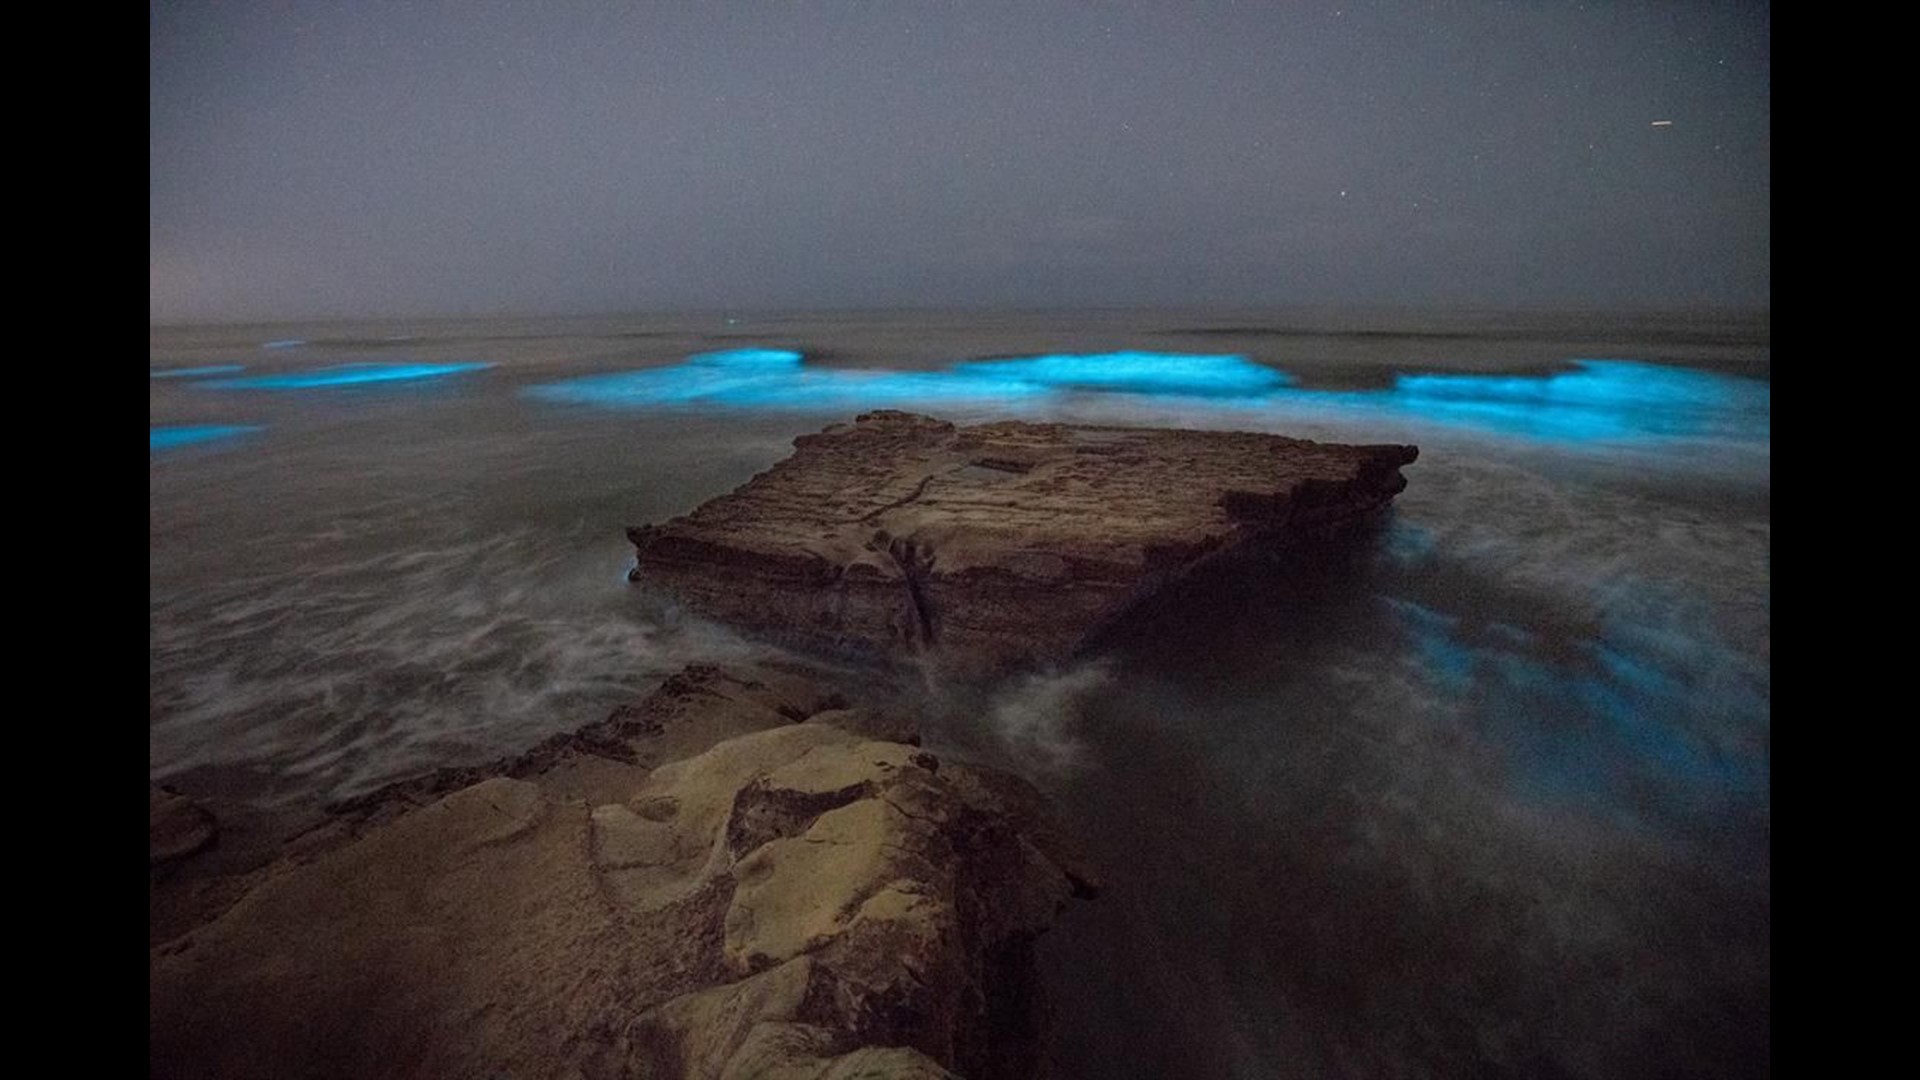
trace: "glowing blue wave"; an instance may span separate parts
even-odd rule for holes
[[[987,404],[1039,397],[1072,390],[1200,397],[1239,397],[1287,385],[1288,376],[1239,357],[1132,352],[1086,355],[1058,355],[962,363],[944,371],[912,372],[806,367],[801,353],[786,350],[744,349],[699,354],[675,366],[578,378],[528,388],[528,393],[543,400],[613,406],[701,405],[736,408],[857,409],[891,405],[934,405],[967,402]]]
[[[240,364],[219,364],[184,368],[164,369],[150,369],[150,377],[155,379],[174,378],[194,378],[220,374],[228,374],[244,370],[245,366]]]
[[[1578,798],[1592,793],[1654,782],[1669,799],[1715,799],[1766,792],[1770,771],[1763,746],[1744,733],[1752,717],[1766,717],[1764,689],[1727,674],[1742,672],[1743,662],[1707,636],[1667,639],[1624,621],[1607,624],[1595,638],[1558,644],[1559,655],[1524,630],[1498,623],[1467,628],[1462,616],[1443,613],[1405,599],[1382,596],[1435,691],[1474,703],[1482,734],[1503,750],[1518,786],[1541,796]],[[1710,697],[1702,688],[1703,672],[1715,672],[1721,682]]]
[[[1770,434],[1770,385],[1762,381],[1630,361],[1580,360],[1571,371],[1542,376],[1447,374],[1401,375],[1389,389],[1356,391],[1300,388],[1288,374],[1237,355],[1138,353],[1062,354],[964,362],[936,371],[850,370],[807,366],[801,353],[789,350],[742,349],[698,354],[677,365],[578,378],[531,387],[526,393],[543,400],[615,407],[692,407],[844,411],[886,406],[1019,405],[1076,393],[1148,397],[1181,404],[1334,413],[1454,426],[1553,441],[1622,440],[1655,437],[1712,437],[1766,441]]]
[[[1767,438],[1770,434],[1770,383],[1700,371],[1627,361],[1580,360],[1576,370],[1542,377],[1491,375],[1415,375],[1399,377],[1392,393],[1394,408],[1428,420],[1556,440],[1582,441],[1653,436]]]
[[[207,381],[198,385],[220,389],[309,389],[426,380],[492,367],[490,363],[465,362],[436,364],[397,364],[351,363],[304,372]]]
[[[182,426],[150,426],[150,452],[172,449],[183,446],[233,437],[261,430],[259,426],[243,425],[186,425]]]
[[[944,377],[964,380],[1015,381],[1047,390],[1059,389],[1157,395],[1236,398],[1257,397],[1291,385],[1293,379],[1285,373],[1253,362],[1240,355],[1172,354],[1128,351],[1098,354],[1059,354],[1000,360],[964,362],[954,366]]]

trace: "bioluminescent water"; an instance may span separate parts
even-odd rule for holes
[[[225,440],[262,429],[256,425],[175,425],[171,426],[154,426],[150,428],[150,452],[219,440]]]
[[[1293,382],[1286,374],[1236,355],[1202,355],[1128,351],[1077,355],[1047,355],[959,363],[947,375],[953,379],[993,386],[1009,382],[1040,388],[1159,395],[1215,397],[1251,397],[1273,392]]]
[[[1651,364],[1622,361],[1578,360],[1577,370],[1540,377],[1424,374],[1399,376],[1391,393],[1393,407],[1428,420],[1572,441],[1668,436],[1767,439],[1770,433],[1770,385],[1765,381]]]
[[[679,407],[823,411],[891,407],[927,409],[992,406],[1010,410],[1044,408],[1067,395],[1114,394],[1266,412],[1285,417],[1346,415],[1347,423],[1376,417],[1402,423],[1448,426],[1565,442],[1674,437],[1708,437],[1765,442],[1770,432],[1770,386],[1763,380],[1621,360],[1574,360],[1572,370],[1540,375],[1404,374],[1380,391],[1303,387],[1288,373],[1238,355],[1178,354],[1135,351],[1071,355],[1059,354],[957,363],[936,371],[841,369],[807,364],[800,351],[755,348],[704,353],[670,366],[582,377],[532,386],[527,393],[545,401],[629,408]]]
[[[647,408],[665,406],[749,409],[840,410],[907,406],[926,407],[1011,401],[1033,392],[1033,385],[1013,377],[958,381],[939,373],[824,369],[806,367],[800,352],[772,349],[736,349],[696,355],[675,366],[584,377],[530,387],[527,394],[551,402]]]
[[[237,372],[245,369],[245,365],[235,364],[221,364],[150,370],[150,378],[197,378]]]
[[[1508,623],[1478,620],[1470,610],[1451,611],[1383,593],[1378,598],[1420,662],[1430,693],[1476,712],[1515,782],[1546,802],[1611,802],[1627,814],[1693,812],[1695,799],[1712,805],[1764,796],[1768,779],[1766,731],[1712,725],[1696,714],[1697,696],[1687,682],[1705,669],[1726,680],[1720,707],[1738,716],[1765,713],[1764,671],[1717,640],[1669,640],[1620,615],[1609,615],[1590,637],[1543,636]]]
[[[1062,1077],[1766,1075],[1770,992],[1770,398],[1765,320],[1585,316],[1403,317],[1400,323],[1157,314],[743,317],[735,316],[302,326],[269,331],[300,346],[263,356],[259,329],[155,329],[149,372],[245,362],[247,378],[150,378],[150,773],[185,790],[276,806],[312,805],[434,766],[484,761],[603,717],[690,662],[738,663],[782,656],[628,583],[625,527],[681,514],[784,458],[794,437],[875,407],[915,409],[964,423],[996,419],[1222,427],[1422,447],[1385,531],[1339,557],[1200,575],[1113,628],[1082,662],[985,685],[904,686],[933,750],[1018,770],[1049,793],[1104,874],[1101,897],[1073,907],[1036,945],[1056,1015],[1053,1070]],[[205,442],[218,452],[159,453],[166,432],[259,430]],[[406,364],[366,364],[368,344],[403,337]]]
[[[491,363],[385,363],[355,362],[304,371],[210,380],[196,384],[205,388],[225,390],[246,389],[291,390],[363,386],[373,384],[398,383],[438,379],[492,367]]]

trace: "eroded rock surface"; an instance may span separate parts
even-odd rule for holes
[[[696,611],[771,638],[831,652],[886,658],[933,652],[960,669],[981,671],[1066,658],[1133,604],[1210,559],[1325,538],[1376,516],[1406,484],[1399,468],[1417,457],[1415,447],[1327,444],[1254,433],[1090,427],[1005,422],[965,427],[902,412],[879,411],[795,440],[796,453],[735,491],[668,522],[629,529],[638,556],[632,579],[663,588]]]
[[[1091,894],[1090,876],[1047,824],[1038,794],[1020,781],[823,721],[862,721],[862,712],[800,680],[768,680],[693,668],[636,708],[457,787],[446,772],[340,808],[353,829],[327,844],[297,844],[223,913],[152,951],[149,1041],[153,1076],[596,1077],[1016,1077],[1036,1074],[1039,1015],[1028,950],[1071,896]],[[614,769],[583,785],[581,767],[598,763]],[[580,793],[619,788],[617,799]]]

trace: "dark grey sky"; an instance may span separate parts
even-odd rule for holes
[[[1764,306],[1769,302],[1769,10],[1757,3],[1031,3],[799,0],[777,3],[154,2],[151,6],[151,315],[155,320],[732,308],[1063,305]]]

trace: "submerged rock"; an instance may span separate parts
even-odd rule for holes
[[[154,948],[150,962],[150,1063],[153,1076],[602,1077],[1024,1077],[1038,1074],[1041,1014],[1030,946],[1072,896],[1091,895],[1090,877],[1049,825],[1038,793],[1021,781],[826,722],[862,718],[862,711],[798,677],[751,677],[702,666],[677,676],[647,701],[532,753],[497,763],[495,776],[436,774],[336,808],[348,829],[325,844],[298,843],[221,915]]]
[[[879,411],[795,440],[796,453],[733,492],[663,524],[628,529],[638,557],[631,579],[662,588],[698,613],[798,646],[880,659],[930,653],[960,669],[981,671],[1065,659],[1137,602],[1211,559],[1279,550],[1292,542],[1325,539],[1376,516],[1406,484],[1399,468],[1417,457],[1414,446],[1325,444],[1264,434],[1004,422],[966,427],[897,411]]]

